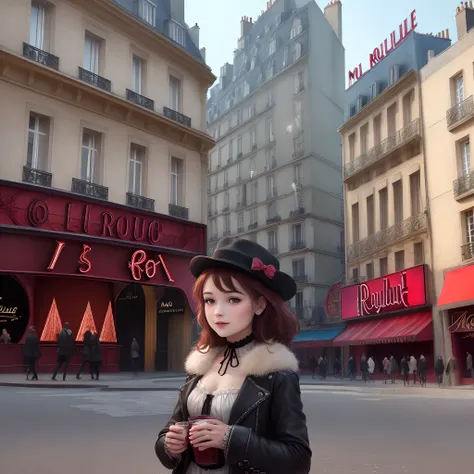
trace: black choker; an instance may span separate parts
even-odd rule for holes
[[[225,375],[229,365],[233,368],[239,366],[239,361],[236,349],[241,348],[250,343],[255,339],[253,333],[241,340],[233,343],[229,342],[228,343],[222,360],[218,372],[221,376]]]

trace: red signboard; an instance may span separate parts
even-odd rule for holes
[[[372,68],[393,50],[418,26],[416,18],[416,10],[413,10],[408,18],[407,18],[399,25],[398,29],[394,30],[380,45],[374,48],[373,52],[369,54],[369,62],[370,68]],[[350,86],[363,75],[362,63],[361,63],[348,73],[349,79],[349,86]]]
[[[341,302],[342,306],[341,319],[351,319],[388,313],[414,307],[427,305],[425,277],[425,266],[421,265],[377,279],[355,285],[342,288],[341,293]]]
[[[0,225],[9,225],[33,228],[47,231],[71,233],[135,243],[178,249],[204,254],[206,247],[205,225],[178,220],[168,216],[116,205],[106,202],[89,202],[82,197],[50,190],[46,191],[6,182],[0,182]]]

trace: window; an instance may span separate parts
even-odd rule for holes
[[[395,135],[396,133],[396,122],[397,108],[397,104],[395,101],[387,110],[387,128],[388,136],[391,137]]]
[[[298,187],[302,186],[303,181],[302,164],[300,163],[293,167],[293,177],[294,175],[293,182],[295,183],[296,187]]]
[[[394,65],[389,68],[389,86],[393,85],[399,78],[399,67],[398,65]]]
[[[156,19],[156,4],[149,0],[139,0],[139,16],[146,22],[155,27]]]
[[[277,205],[276,201],[274,201],[267,205],[267,217],[268,219],[272,219],[276,217],[277,215]]]
[[[356,98],[356,112],[359,112],[362,108],[364,104],[364,96],[360,95]]]
[[[224,173],[224,185],[227,186],[228,186],[228,175],[229,173],[227,169],[226,169]]]
[[[405,259],[404,250],[400,250],[402,251],[395,252],[395,271],[400,271],[404,269],[405,263]]]
[[[303,31],[301,19],[295,19],[291,30],[290,38],[292,39],[299,35]]]
[[[299,100],[295,100],[294,103],[294,116],[295,114],[294,123],[294,131],[295,135],[298,135],[302,130],[302,102]]]
[[[257,172],[257,165],[255,157],[256,156],[252,156],[249,160],[249,174],[251,178],[253,178]]]
[[[292,262],[292,267],[293,277],[300,277],[304,275],[305,273],[305,260],[303,259],[297,259]]]
[[[283,57],[283,68],[286,68],[288,65],[288,47],[286,47],[284,48]]]
[[[46,13],[46,9],[43,4],[41,4],[38,2],[32,2],[31,8],[30,19],[30,37],[29,41],[31,45],[39,49],[44,50],[45,48],[45,35]]]
[[[367,280],[370,280],[374,278],[374,266],[373,262],[366,264],[366,274]]]
[[[381,142],[381,116],[380,114],[375,117],[373,122],[374,138],[374,145],[379,145]]]
[[[380,230],[382,230],[388,228],[388,189],[385,187],[379,191],[379,205],[380,217],[379,215],[380,223]]]
[[[360,140],[361,154],[365,154],[367,152],[368,146],[368,132],[369,124],[367,123],[361,127],[360,132]]]
[[[274,141],[275,139],[273,125],[273,117],[272,119],[271,117],[267,119],[267,126],[268,140],[270,143]]]
[[[258,182],[255,182],[251,183],[251,203],[257,203],[258,197]]]
[[[50,118],[39,114],[31,113],[29,120],[28,145],[27,156],[27,166],[31,168],[46,171],[47,169],[49,146],[50,124]]]
[[[424,253],[423,242],[418,242],[414,244],[414,264],[416,265],[420,265],[424,263]]]
[[[460,104],[464,99],[464,79],[462,75],[458,76],[455,80],[455,96],[456,104]]]
[[[180,104],[181,106],[181,81],[175,77],[170,75],[169,77],[170,99],[170,109],[177,111],[181,110]]]
[[[171,159],[170,188],[170,203],[176,205],[182,205],[183,201],[183,160],[173,157]]]
[[[466,243],[470,244],[474,244],[474,210],[470,209],[465,212],[466,228]],[[472,247],[471,249],[471,254],[472,252]]]
[[[256,111],[256,109],[255,104],[253,104],[249,106],[247,110],[247,116],[249,119],[253,117],[255,115]]]
[[[269,107],[273,105],[273,92],[271,91],[268,92],[267,101],[267,106]]]
[[[372,100],[374,100],[377,96],[379,92],[379,83],[375,82],[370,86],[370,95]]]
[[[133,54],[132,65],[132,90],[138,94],[143,94],[143,87],[144,65],[144,61],[139,57]]]
[[[237,163],[236,170],[236,176],[237,180],[240,180],[241,176],[241,163],[239,163],[241,162]]]
[[[82,150],[81,175],[82,180],[97,184],[99,180],[100,158],[102,137],[100,133],[87,129],[83,129]]]
[[[275,54],[276,50],[277,43],[276,39],[274,39],[270,42],[269,49],[269,56]]]
[[[470,141],[468,140],[463,142],[460,145],[461,155],[462,175],[465,176],[469,174],[471,170],[470,149]]]
[[[229,159],[233,160],[233,152],[234,144],[233,139],[230,139],[229,142],[228,147],[228,151]]]
[[[358,203],[352,205],[352,242],[354,243],[359,241],[360,240],[359,229],[359,207]]]
[[[295,87],[294,91],[296,95],[297,94],[303,91],[304,91],[305,87],[304,76],[304,71],[300,70],[299,70],[295,76]]]
[[[212,209],[214,214],[217,214],[217,196],[213,196],[212,199]]]
[[[237,111],[237,125],[240,125],[242,122],[242,111],[243,110],[239,109]]]
[[[360,278],[359,277],[359,269],[360,268],[356,267],[352,269],[352,283],[355,283],[359,282]]]
[[[296,312],[301,311],[301,310],[304,306],[304,301],[303,296],[304,298],[303,292],[297,292],[295,296],[294,301],[295,309],[298,311]]]
[[[349,136],[349,156],[350,162],[353,162],[355,158],[355,153],[356,139],[356,135],[357,134],[353,133]]]
[[[217,169],[221,167],[222,166],[222,162],[223,148],[225,147],[219,147],[218,150],[218,156]]]
[[[224,208],[227,209],[230,207],[230,195],[228,191],[227,190],[224,194]]]
[[[406,94],[405,95],[402,100],[403,112],[403,122],[404,126],[406,126],[412,122],[412,111],[415,95],[414,90],[412,90]]]
[[[186,41],[186,36],[184,28],[182,26],[172,19],[170,19],[168,25],[168,32],[170,39],[171,39],[180,45],[184,47],[185,47],[186,44],[185,39]]]
[[[258,224],[258,219],[257,208],[252,208],[250,211],[250,224]]]
[[[375,232],[375,226],[374,205],[374,195],[369,195],[366,200],[367,212],[367,235],[370,236],[374,234]]]
[[[142,190],[143,168],[146,154],[146,149],[143,147],[135,144],[131,144],[129,162],[129,192],[138,195],[142,195],[143,191]]]
[[[250,70],[253,70],[255,68],[256,62],[256,57],[252,57],[251,60],[250,66]]]
[[[268,248],[271,253],[277,253],[277,232],[275,231],[270,231],[267,233],[268,243]]]
[[[301,223],[297,224],[292,225],[292,240],[294,245],[299,245],[303,242],[303,238],[302,225]]]
[[[226,214],[224,217],[224,228],[226,233],[230,233],[231,231],[231,227],[230,214]]]
[[[379,265],[380,277],[387,275],[388,271],[388,258],[386,257],[380,258]]]
[[[294,47],[294,55],[293,57],[294,61],[292,62],[295,62],[301,58],[302,54],[302,47],[301,43],[296,43]]]
[[[97,38],[90,34],[91,33],[86,32],[85,38],[84,53],[84,69],[98,75],[99,73],[99,69],[100,47],[101,41]]]
[[[402,181],[401,179],[393,183],[393,191],[394,213],[394,219],[395,223],[399,223],[403,221],[403,194]]]
[[[272,61],[268,64],[267,73],[266,77],[268,80],[272,78],[274,76],[275,70],[275,63]]]
[[[271,176],[267,176],[267,198],[270,199],[276,197],[276,192],[275,179],[273,175],[269,175]]]
[[[420,189],[421,185],[420,174],[420,170],[410,175],[410,187],[411,209],[411,215],[416,216],[420,215],[422,211],[421,204],[421,191]]]
[[[244,225],[244,214],[243,212],[239,212],[238,215],[238,231],[241,232],[243,231]]]
[[[245,82],[244,85],[244,97],[247,97],[250,93],[250,86],[248,82]]]

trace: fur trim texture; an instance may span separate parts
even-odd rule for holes
[[[247,375],[262,376],[274,372],[287,370],[298,371],[298,362],[294,354],[285,346],[279,343],[267,344],[259,343],[240,358],[240,367]],[[211,367],[222,348],[212,348],[203,353],[199,352],[195,348],[188,356],[185,363],[185,369],[188,374],[197,375],[204,375]]]

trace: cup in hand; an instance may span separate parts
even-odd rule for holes
[[[182,430],[185,434],[185,445],[187,446],[189,443],[189,434],[190,422],[188,421],[181,421],[183,422],[179,422],[175,423],[175,427],[176,426],[182,429]]]
[[[219,463],[219,449],[212,447],[201,451],[193,446],[192,448],[196,464],[203,466],[211,466],[215,465]],[[191,426],[194,425],[205,423],[209,420],[214,419],[214,417],[201,415],[202,416],[194,417],[190,418],[190,422]]]

